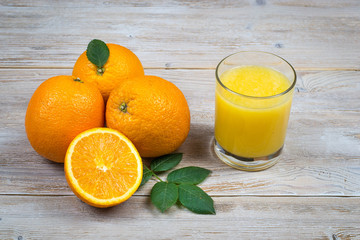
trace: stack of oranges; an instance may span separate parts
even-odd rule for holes
[[[141,157],[156,157],[170,153],[177,149],[186,139],[190,128],[190,114],[188,105],[183,94],[174,84],[159,77],[144,75],[144,69],[138,57],[128,49],[116,44],[106,44],[99,40],[94,40],[89,43],[87,50],[79,57],[74,66],[72,76],[56,76],[45,81],[38,87],[30,100],[25,117],[25,128],[30,143],[37,153],[54,162],[64,162],[65,176],[70,187],[79,198],[90,205],[98,207],[108,207],[116,205],[128,199],[139,187],[142,177],[142,162]]]

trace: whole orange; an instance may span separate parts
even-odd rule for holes
[[[88,59],[86,55],[86,51],[80,55],[76,62],[74,66],[72,75],[81,79],[85,82],[91,83],[95,85],[100,91],[104,98],[105,102],[106,102],[112,90],[119,85],[122,81],[135,77],[144,75],[144,70],[142,65],[139,59],[133,52],[126,48],[122,46],[115,44],[105,44],[109,49],[110,54],[108,59],[106,63],[102,68],[100,73],[97,66],[91,63]]]
[[[46,158],[55,162],[64,162],[66,151],[71,141],[80,133],[91,128],[104,126],[104,102],[102,96],[97,88],[91,84],[87,84],[71,76],[65,76],[63,75],[50,78],[42,83],[36,90],[30,100],[27,110],[25,120],[25,125],[27,136],[31,145],[37,153]]]
[[[142,157],[156,157],[170,153],[177,149],[185,140],[190,129],[190,111],[186,100],[182,92],[172,83],[159,77],[153,76],[142,76],[122,83],[115,89],[111,93],[106,106],[106,118],[107,126],[121,132],[131,140],[139,152]]]

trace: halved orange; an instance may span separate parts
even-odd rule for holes
[[[65,157],[65,175],[68,183],[75,195],[83,201],[93,206],[102,208],[114,206],[129,199],[138,188],[141,182],[143,171],[141,158],[137,150],[130,140],[121,133],[115,130],[107,128],[94,128],[79,134],[70,144]]]

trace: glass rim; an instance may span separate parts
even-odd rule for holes
[[[217,82],[226,90],[236,95],[243,97],[255,99],[267,99],[276,98],[284,95],[292,90],[295,86],[297,79],[296,71],[293,67],[288,61],[281,57],[275,54],[269,52],[261,51],[240,51],[229,55],[223,58],[217,65],[215,73]],[[245,95],[234,91],[225,86],[220,79],[218,75],[218,70],[220,65],[228,58],[232,56],[241,53],[260,53],[274,56],[280,59],[286,63],[291,69],[294,75],[294,79],[291,85],[285,90],[275,95],[267,96],[261,97],[263,96],[257,96]]]

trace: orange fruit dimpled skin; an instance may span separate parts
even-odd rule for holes
[[[142,178],[142,161],[140,156],[135,147],[127,137],[115,130],[107,128],[95,128],[86,131],[80,134],[73,140],[68,149],[66,156],[64,168],[67,181],[70,187],[77,197],[90,205],[102,208],[114,206],[130,198],[140,185]]]
[[[46,158],[55,162],[64,162],[65,155],[70,142],[80,133],[88,129],[96,127],[102,127],[104,124],[104,101],[98,89],[93,86],[74,79],[72,76],[56,76],[45,81],[37,88],[29,102],[25,118],[25,125],[27,136],[31,145],[37,153]]]
[[[190,129],[190,111],[186,99],[180,90],[172,83],[159,77],[153,76],[144,76],[126,81],[120,84],[118,88],[114,89],[109,98],[106,108],[106,118],[107,126],[121,132],[129,138],[134,144],[142,157],[155,157],[170,153],[177,149],[185,140]]]
[[[144,75],[144,70],[142,65],[139,59],[133,52],[126,48],[122,46],[115,44],[108,43],[110,44],[105,44],[108,46],[110,54],[108,59],[106,63],[103,67],[103,74],[99,74],[97,66],[96,66],[89,61],[86,55],[86,51],[80,55],[75,64],[73,70],[73,76],[78,77],[84,81],[91,83],[98,87],[106,102],[109,96],[111,91],[116,87],[123,81],[131,78]]]

